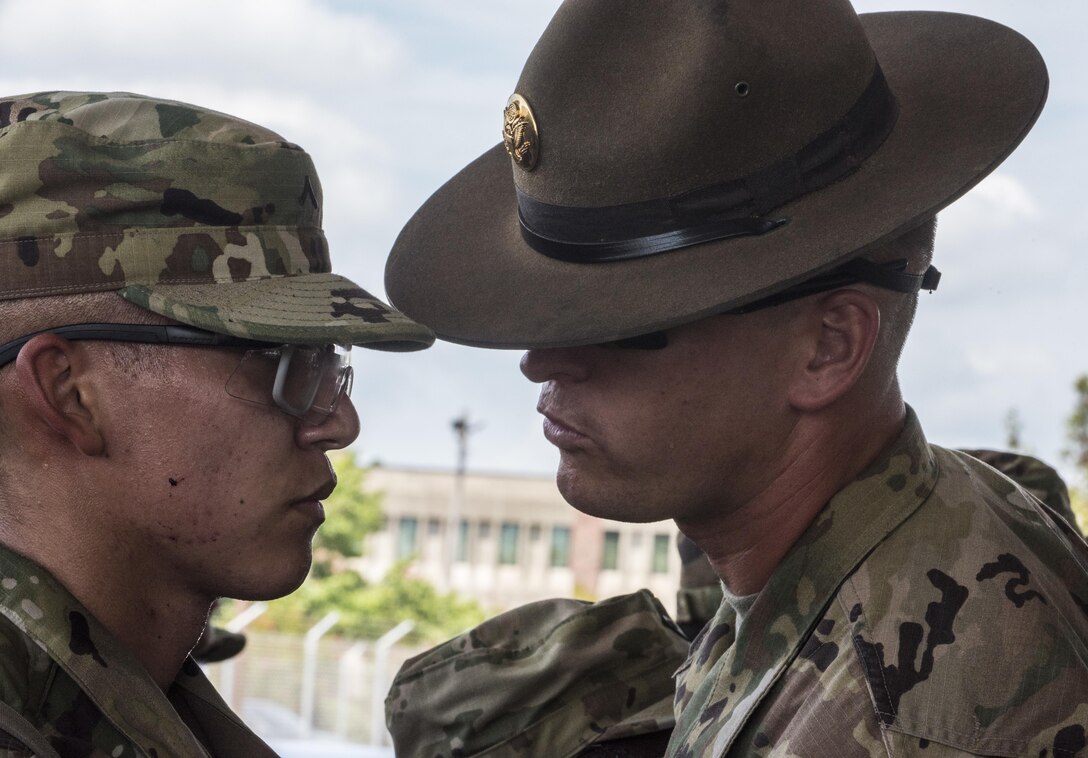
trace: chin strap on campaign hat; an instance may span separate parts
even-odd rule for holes
[[[826,273],[801,282],[775,294],[723,312],[727,314],[739,314],[748,313],[814,294],[831,291],[854,284],[864,283],[902,294],[915,294],[922,290],[936,291],[941,278],[941,272],[931,264],[922,274],[914,274],[904,271],[909,261],[900,259],[883,263],[876,263],[863,258],[855,258]]]
[[[908,264],[907,259],[899,259],[882,263],[876,263],[860,257],[839,266],[831,271],[804,281],[772,295],[741,306],[723,311],[720,315],[740,315],[765,309],[804,297],[834,290],[860,283],[865,283],[902,294],[917,294],[920,290],[936,291],[941,277],[940,271],[931,265],[922,274],[912,274],[904,271]],[[669,345],[668,332],[663,329],[599,344],[603,347],[646,350],[656,350],[665,348]]]

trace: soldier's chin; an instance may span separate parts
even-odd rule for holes
[[[297,566],[291,567],[282,564],[277,567],[277,572],[267,572],[260,577],[249,581],[244,584],[230,588],[223,596],[245,601],[265,601],[274,600],[290,594],[299,588],[307,578],[312,560],[312,556],[307,556],[306,560],[298,562]]]
[[[606,482],[600,482],[561,465],[557,472],[556,481],[560,493],[569,505],[587,515],[608,520],[631,523],[648,523],[671,518],[668,514],[651,514],[636,497],[629,497],[624,494],[623,488]]]

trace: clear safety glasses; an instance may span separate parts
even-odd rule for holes
[[[70,340],[91,340],[191,346],[247,348],[238,366],[227,381],[226,390],[231,396],[248,402],[273,406],[310,424],[319,424],[334,412],[342,396],[350,391],[353,377],[350,361],[350,346],[323,345],[315,346],[283,344],[277,347],[269,343],[216,333],[188,326],[169,325],[92,323],[62,326],[23,336],[0,346],[0,368],[15,360],[22,347],[38,334],[53,333]]]
[[[227,382],[226,389],[231,396],[250,402],[274,405],[286,413],[300,418],[310,424],[319,424],[334,412],[341,397],[351,389],[353,374],[350,364],[350,349],[333,345],[321,346],[282,345],[247,350],[237,368]]]

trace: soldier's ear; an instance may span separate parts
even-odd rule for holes
[[[55,334],[46,333],[34,337],[21,349],[14,366],[14,403],[18,406],[21,424],[37,425],[39,430],[67,441],[82,454],[93,456],[101,455],[105,449],[105,440],[98,426],[96,403],[98,389],[86,351],[79,345]]]
[[[791,385],[789,401],[795,408],[805,411],[818,411],[832,404],[856,386],[872,356],[880,327],[880,310],[875,298],[861,291],[844,288],[818,298],[809,306],[806,363]]]

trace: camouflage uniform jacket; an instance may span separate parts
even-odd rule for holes
[[[692,653],[677,675],[676,724],[667,755],[677,757],[788,756],[849,758],[853,756],[1085,756],[1088,715],[1088,546],[1065,522],[1045,514],[1043,505],[995,470],[963,454],[928,445],[911,411],[904,430],[892,449],[832,499],[775,571],[736,634],[731,609],[725,604],[692,645]]]
[[[58,755],[84,758],[238,756],[274,756],[273,752],[233,714],[192,659],[188,659],[167,695],[154,683],[141,665],[49,574],[34,563],[0,545],[0,756],[50,755],[47,750],[37,751],[23,749],[31,740],[16,738],[32,727],[38,739]],[[186,713],[184,722],[172,703]]]

